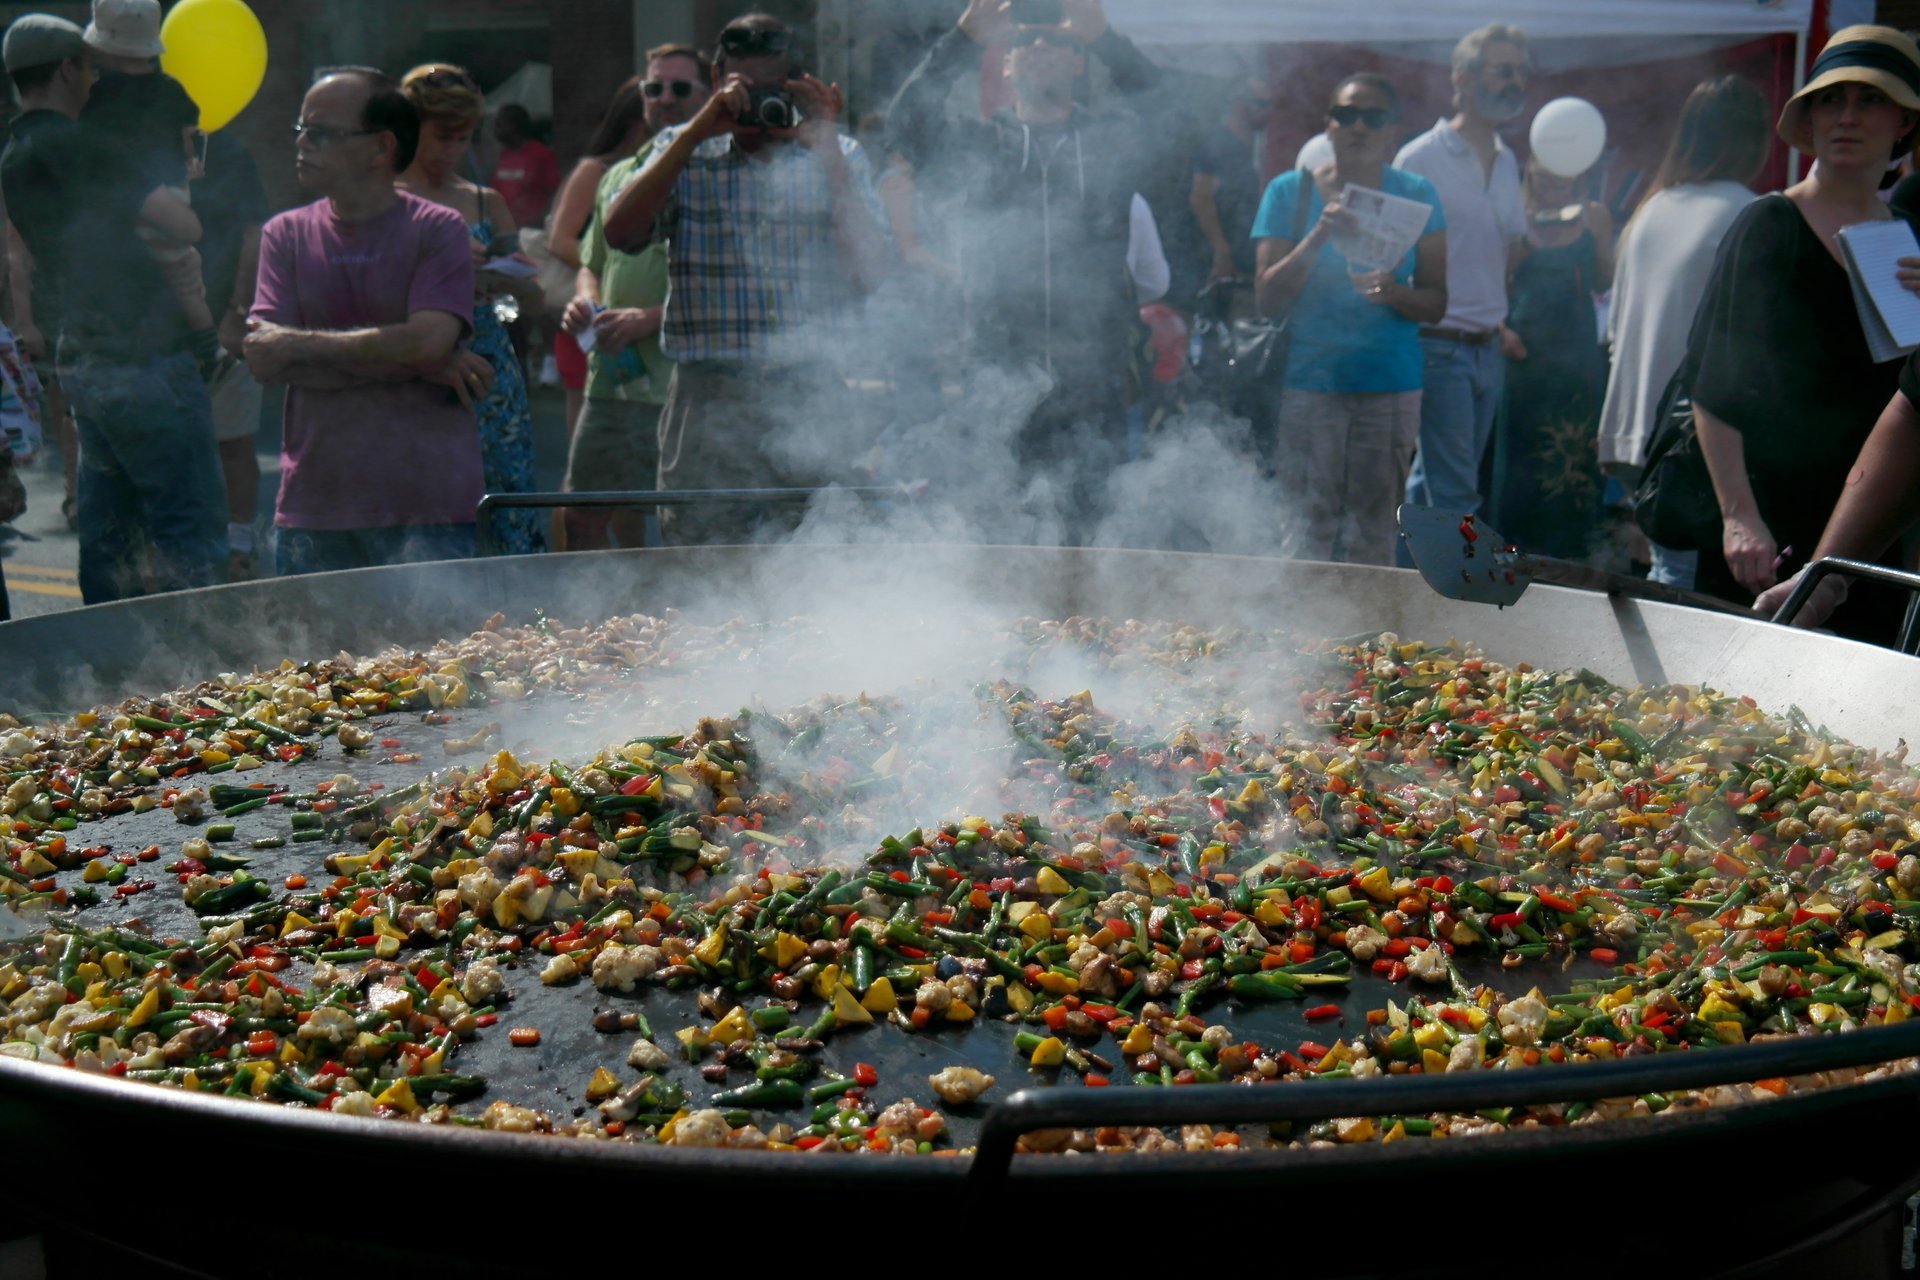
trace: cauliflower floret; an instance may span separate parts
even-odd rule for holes
[[[460,877],[457,883],[461,902],[475,911],[484,914],[490,907],[502,888],[502,883],[489,869],[481,868]]]
[[[946,1105],[962,1105],[972,1102],[995,1084],[997,1078],[971,1067],[957,1065],[948,1067],[928,1077],[929,1084]]]
[[[336,1046],[351,1042],[359,1032],[354,1017],[345,1010],[333,1006],[323,1005],[313,1009],[310,1019],[297,1029],[296,1038],[302,1041],[322,1040]]]
[[[934,1015],[939,1015],[953,1003],[953,992],[944,982],[928,981],[922,983],[916,990],[915,1004],[918,1008],[925,1009]]]
[[[191,906],[207,894],[221,887],[219,876],[202,873],[193,875],[183,887],[182,896],[185,903]]]
[[[507,976],[500,972],[500,964],[489,956],[482,956],[467,967],[467,971],[460,976],[460,998],[470,1004],[485,1004],[507,989]]]
[[[1503,1039],[1512,1044],[1527,1045],[1536,1043],[1551,1013],[1549,1005],[1534,992],[1529,993],[1502,1006],[1498,1014]]]
[[[375,1112],[375,1104],[372,1094],[363,1091],[350,1093],[344,1092],[337,1094],[333,1105],[330,1109],[331,1114],[364,1117],[372,1117]]]
[[[672,1059],[665,1051],[648,1039],[642,1038],[635,1042],[627,1057],[627,1064],[637,1069],[647,1071],[661,1071],[667,1069],[671,1064]]]
[[[1451,1072],[1475,1069],[1481,1065],[1481,1052],[1482,1042],[1476,1038],[1467,1038],[1460,1041],[1453,1046],[1449,1054],[1446,1071]]]
[[[220,947],[236,941],[245,935],[246,923],[244,919],[237,919],[226,924],[206,930],[206,938],[209,945]]]
[[[733,1128],[727,1123],[724,1113],[716,1109],[702,1109],[683,1116],[674,1124],[670,1145],[697,1147],[720,1147],[726,1145]]]
[[[360,794],[362,789],[360,781],[349,774],[341,773],[335,775],[331,782],[328,795],[338,798],[354,797]]]
[[[372,743],[374,737],[370,731],[349,721],[341,724],[335,735],[335,739],[343,750],[352,751],[363,749]]]
[[[591,972],[593,984],[602,991],[633,992],[637,983],[651,976],[658,966],[661,953],[654,947],[610,945],[602,949],[593,961]]]
[[[581,976],[581,972],[571,953],[561,953],[550,960],[540,974],[540,980],[543,985],[560,985],[574,981]]]
[[[1354,925],[1346,929],[1346,948],[1354,959],[1363,963],[1369,962],[1377,955],[1379,950],[1388,940],[1385,934],[1366,925]]]
[[[502,1101],[495,1101],[486,1108],[481,1117],[484,1127],[491,1130],[521,1133],[535,1132],[539,1126],[539,1113],[528,1108],[518,1106]]]
[[[1416,978],[1430,983],[1441,984],[1449,981],[1449,970],[1445,953],[1437,945],[1413,951],[1405,961],[1408,972]]]
[[[194,787],[178,793],[174,800],[172,809],[175,820],[182,823],[193,822],[205,816],[210,806],[209,794],[202,788]]]
[[[1901,856],[1896,866],[1895,873],[1896,881],[1903,893],[1910,899],[1920,894],[1920,858],[1912,854],[1906,854]]]

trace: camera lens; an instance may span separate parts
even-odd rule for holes
[[[794,115],[791,105],[780,97],[769,97],[760,103],[758,111],[759,124],[768,129],[785,129],[794,127]]]

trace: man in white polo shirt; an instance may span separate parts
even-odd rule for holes
[[[1455,114],[1407,143],[1393,165],[1427,178],[1437,188],[1447,225],[1447,312],[1439,326],[1423,327],[1424,381],[1419,449],[1407,483],[1407,501],[1465,513],[1477,512],[1483,500],[1478,479],[1503,389],[1502,330],[1508,307],[1506,284],[1510,265],[1524,244],[1525,222],[1517,161],[1495,131],[1524,110],[1528,56],[1527,35],[1517,27],[1493,23],[1463,37],[1452,54]]]

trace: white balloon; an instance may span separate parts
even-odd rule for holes
[[[1529,137],[1532,155],[1544,169],[1563,177],[1578,177],[1599,159],[1606,143],[1606,124],[1599,110],[1584,99],[1568,97],[1553,100],[1542,107],[1532,121]]]

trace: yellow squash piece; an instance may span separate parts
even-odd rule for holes
[[[836,985],[833,989],[833,1010],[836,1021],[841,1025],[866,1025],[873,1023],[873,1014],[856,999],[849,988]]]
[[[872,1013],[884,1015],[895,1011],[898,1007],[897,997],[889,978],[882,976],[874,979],[860,1002],[862,1007]]]

